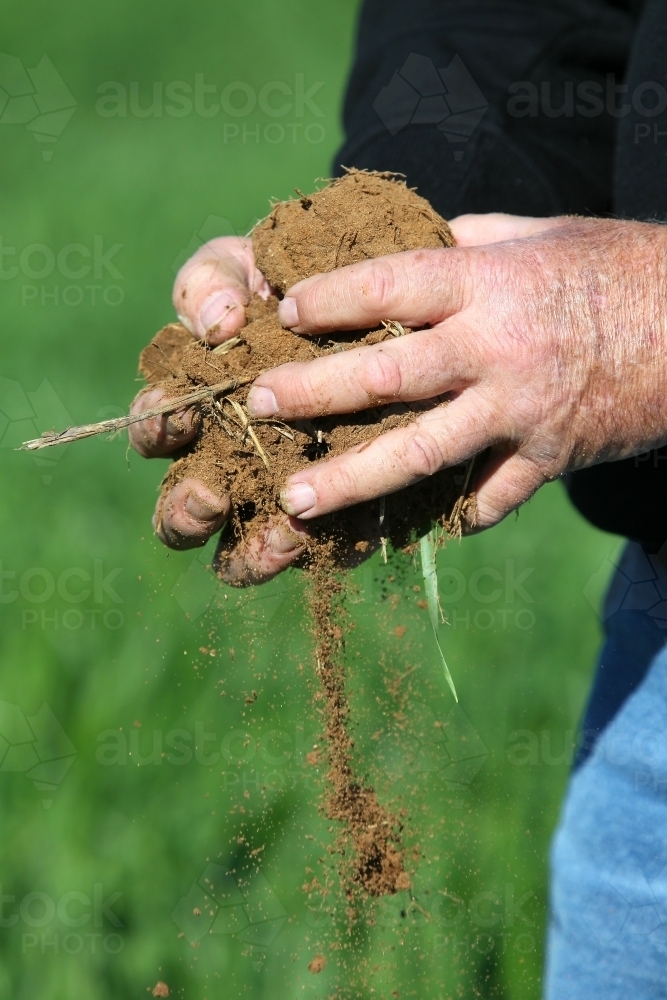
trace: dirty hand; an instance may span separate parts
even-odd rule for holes
[[[447,466],[457,465],[490,448],[489,456],[475,477],[478,527],[492,526],[530,497],[542,484],[571,469],[628,456],[667,443],[667,228],[654,224],[573,218],[537,219],[492,215],[460,217],[451,224],[458,244],[456,249],[412,251],[356,264],[297,283],[281,302],[279,315],[284,326],[309,335],[377,326],[385,319],[423,331],[304,363],[285,364],[257,378],[246,404],[254,416],[286,420],[359,411],[383,403],[424,400],[447,394],[449,401],[422,414],[410,426],[393,430],[338,457],[292,474],[282,494],[284,510],[304,520],[401,489]]]
[[[172,299],[180,320],[197,337],[215,345],[232,337],[246,323],[245,308],[254,291],[266,298],[272,293],[270,287],[255,265],[251,240],[237,237],[221,237],[206,244],[183,266],[176,278]],[[179,550],[202,545],[225,524],[231,510],[229,497],[216,495],[200,481],[190,478],[179,482],[163,500],[160,523],[154,522],[159,536],[166,545]],[[216,558],[216,568],[227,581],[234,584],[256,582],[268,579],[289,565],[302,551],[294,537],[305,530],[293,516],[266,523],[243,547],[227,544],[224,537]],[[187,444],[195,435],[197,428],[197,411],[187,408],[172,416],[163,415],[129,426],[131,445],[144,457],[164,457]],[[137,395],[131,411],[137,413],[160,404],[164,395],[162,389],[150,388]]]

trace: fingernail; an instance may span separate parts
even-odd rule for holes
[[[302,548],[303,546],[299,544],[294,535],[287,529],[281,526],[277,526],[272,528],[267,537],[267,545],[275,555],[282,555]]]
[[[286,297],[280,302],[278,312],[279,318],[282,325],[287,328],[291,328],[299,325],[299,321],[296,298]]]
[[[221,323],[233,309],[240,305],[237,300],[230,295],[228,291],[218,291],[209,296],[205,301],[201,309],[199,317],[200,324],[204,332]]]
[[[281,505],[283,509],[287,513],[294,516],[299,516],[309,511],[316,504],[316,497],[314,489],[307,483],[302,482],[293,484],[281,491]]]
[[[206,502],[195,493],[190,493],[185,503],[185,509],[188,514],[196,520],[201,521],[213,521],[221,515],[222,511],[220,507],[212,505]]]
[[[272,390],[268,388],[260,386],[253,386],[250,390],[246,402],[246,406],[251,416],[258,417],[270,417],[278,414],[279,410],[276,398]]]
[[[187,316],[177,313],[177,317],[180,323],[192,334],[194,334],[193,324]]]

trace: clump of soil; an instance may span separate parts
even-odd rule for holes
[[[327,962],[325,956],[319,954],[308,964],[308,969],[311,973],[315,974],[319,974],[326,966]]]
[[[412,333],[387,317],[380,329],[331,334],[321,338],[301,337],[282,327],[277,318],[278,299],[294,283],[306,277],[369,258],[410,249],[453,247],[452,231],[427,202],[394,175],[351,171],[316,193],[278,204],[251,234],[257,263],[277,294],[265,300],[256,295],[247,307],[247,323],[238,336],[213,349],[195,338],[181,324],[171,324],[158,333],[141,355],[139,370],[149,384],[161,386],[175,398],[200,387],[232,380],[236,388],[200,406],[200,424],[194,441],[179,453],[162,483],[162,499],[183,477],[197,477],[219,495],[226,494],[232,501],[231,530],[227,528],[213,566],[222,573],[230,546],[254,533],[267,518],[280,512],[279,493],[287,477],[307,465],[339,454],[390,429],[409,424],[418,412],[447,402],[443,399],[408,405],[398,402],[379,405],[362,413],[297,421],[249,420],[244,404],[250,383],[262,371],[288,361],[307,360]],[[452,514],[474,516],[474,498],[461,502],[456,470],[446,470],[381,500],[370,501],[309,523],[311,536],[303,563],[315,579],[311,598],[316,640],[317,669],[325,697],[330,789],[326,804],[327,815],[341,822],[354,849],[352,881],[373,896],[409,887],[400,845],[400,822],[380,804],[374,790],[355,778],[342,657],[343,633],[334,622],[333,607],[341,587],[336,571],[388,541],[400,549],[410,545],[437,522],[450,530]]]
[[[393,175],[350,170],[343,178],[335,181],[314,195],[302,195],[299,200],[278,203],[268,217],[256,227],[253,233],[253,244],[258,267],[281,296],[294,284],[305,277],[368,259],[413,249],[453,247],[454,240],[450,227],[432,208],[428,202]]]
[[[290,474],[313,462],[339,454],[390,429],[410,423],[418,412],[438,404],[439,400],[413,404],[389,403],[356,414],[290,422],[289,426],[275,420],[253,422],[245,428],[243,408],[248,389],[245,385],[201,409],[201,426],[195,440],[177,456],[162,484],[162,497],[186,475],[202,479],[214,492],[228,494],[233,504],[232,533],[234,540],[247,536],[279,508],[279,491]],[[252,233],[257,263],[279,295],[296,280],[357,261],[407,249],[450,247],[454,242],[448,226],[421,197],[392,175],[351,171],[317,193],[277,205]],[[150,384],[160,384],[173,396],[230,379],[251,380],[264,370],[288,361],[304,361],[367,344],[374,344],[412,332],[390,321],[377,330],[336,333],[319,338],[303,337],[282,328],[277,318],[278,296],[264,300],[256,295],[247,308],[247,324],[235,339],[212,349],[192,336],[181,324],[171,324],[159,332],[140,357],[140,372]],[[392,496],[323,517],[312,528],[311,558],[326,549],[332,564],[344,565],[351,551],[377,546],[383,537],[401,549],[436,520],[444,522],[459,494],[450,469]]]

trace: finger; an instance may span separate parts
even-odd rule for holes
[[[481,472],[475,484],[476,502],[476,514],[473,528],[477,530],[487,528],[496,524],[531,497],[546,481],[545,475],[533,461],[519,453],[492,458]]]
[[[271,370],[257,379],[248,393],[247,406],[253,417],[264,418],[278,416],[284,420],[328,414],[349,413],[391,402],[429,399],[444,392],[461,390],[477,378],[481,367],[476,357],[474,341],[469,344],[459,322],[456,332],[445,324],[440,328],[388,340],[380,344],[353,349],[308,362],[292,362]]]
[[[281,493],[281,505],[287,513],[307,519],[397,491],[446,467],[461,463],[503,438],[502,417],[493,411],[473,389],[451,403],[439,406],[416,419],[410,426],[390,431],[337,457],[302,470],[290,477]]]
[[[245,324],[245,309],[254,291],[266,299],[271,292],[269,284],[256,267],[251,239],[237,237],[222,237],[204,244],[181,269],[176,278],[173,294],[173,302],[180,320],[197,337],[207,339],[210,344],[218,344],[229,338]]]
[[[283,325],[300,333],[319,333],[328,331],[370,328],[379,325],[382,320],[392,319],[412,328],[433,325],[464,308],[470,297],[470,284],[468,277],[471,252],[451,248],[439,250],[418,250],[399,253],[350,265],[325,274],[316,275],[294,285],[279,305],[279,317]]]
[[[305,527],[295,518],[285,517],[271,519],[252,536],[232,545],[224,536],[213,560],[214,569],[218,576],[230,585],[237,586],[244,586],[266,582],[286,568],[303,553],[307,534]]]
[[[200,411],[194,408],[187,408],[170,414],[163,414],[130,425],[128,429],[129,440],[133,448],[144,457],[162,457],[185,445],[194,437],[200,422]],[[166,396],[162,389],[146,389],[135,398],[130,413],[136,414],[161,404]]]
[[[458,247],[469,247],[525,238],[539,234],[562,225],[564,220],[560,217],[550,218],[516,216],[502,213],[489,213],[485,214],[467,214],[459,216],[449,222]]]
[[[183,550],[204,545],[213,534],[220,530],[230,512],[231,506],[228,497],[219,497],[199,480],[189,477],[179,483],[164,497],[159,500],[154,519],[154,527],[157,535],[168,547]]]

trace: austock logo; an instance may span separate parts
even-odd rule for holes
[[[55,896],[39,890],[29,892],[19,898],[13,893],[4,892],[4,886],[0,883],[0,929],[17,928],[21,930],[21,949],[23,954],[55,954],[78,955],[85,951],[93,955],[116,955],[124,949],[124,939],[118,931],[124,928],[123,922],[112,908],[122,896],[123,892],[114,892],[106,896],[102,883],[93,883],[92,894],[74,890]]]
[[[211,556],[204,551],[195,556],[186,571],[179,576],[170,594],[179,605],[188,619],[195,620],[209,610],[233,607],[239,611],[241,620],[252,625],[254,629],[266,629],[275,617],[276,613],[294,589],[294,582],[284,575],[268,585],[243,592],[238,596],[234,605],[224,601],[229,596],[227,591],[221,584],[209,565]]]
[[[180,251],[172,263],[172,270],[175,275],[187,261],[205,244],[216,238],[227,236],[235,236],[239,235],[227,218],[209,215],[201,226],[192,236],[187,246]]]
[[[406,711],[402,726],[390,732],[380,739],[376,755],[384,773],[393,784],[406,777],[424,773],[441,778],[450,792],[463,792],[469,787],[484,764],[488,755],[488,751],[479,735],[459,706],[455,704],[443,719],[438,719],[430,706],[422,703],[413,703]]]
[[[0,377],[0,449],[16,449],[26,440],[39,437],[43,431],[56,428],[61,429],[73,423],[63,404],[48,381],[44,379],[35,391],[25,391],[19,382]],[[55,454],[44,459],[40,454],[32,456],[38,466],[53,469],[62,456],[63,448],[51,449]],[[52,481],[52,475],[44,474],[42,478],[46,486]]]
[[[44,704],[35,715],[24,715],[19,706],[0,700],[0,772],[23,772],[28,779],[32,780],[36,789],[41,792],[54,793],[76,757],[76,750],[48,705]],[[49,808],[52,804],[52,797],[42,799],[44,807]]]
[[[667,629],[667,577],[661,559],[667,549],[665,545],[659,555],[647,555],[639,544],[630,542],[620,557],[614,555],[606,557],[600,567],[589,579],[582,593],[601,619],[605,620],[618,611],[637,611],[646,613],[660,629]],[[599,592],[611,575],[612,582],[602,609],[599,600]]]
[[[118,284],[111,284],[109,280],[122,281],[124,277],[113,259],[124,247],[118,243],[105,247],[104,236],[95,233],[87,243],[70,243],[57,246],[34,242],[20,247],[9,245],[0,233],[0,281],[12,282],[18,279],[21,283],[21,304],[75,308],[84,305],[118,307],[125,299],[125,290]]]
[[[606,881],[597,894],[583,910],[583,919],[601,944],[608,947],[614,942],[618,945],[627,938],[637,937],[665,955],[667,951],[667,912],[664,888],[667,867],[655,878],[648,878],[636,863],[629,862],[620,865]],[[604,913],[604,920],[600,919],[600,913]]]
[[[462,145],[467,142],[488,108],[488,102],[458,55],[453,58],[447,67],[438,69],[430,58],[412,52],[401,68],[394,73],[388,85],[382,88],[372,106],[391,135],[395,135],[408,125],[433,125],[444,134],[450,144]],[[454,160],[462,160],[464,149],[454,149]]]
[[[0,52],[0,125],[24,125],[33,135],[38,143],[53,144],[61,134],[76,109],[76,102],[59,74],[47,56],[43,57],[34,69],[25,69],[19,58]],[[43,160],[51,160],[53,150],[48,148],[42,151]]]
[[[125,117],[130,116],[140,119],[168,117],[178,119],[194,114],[203,119],[215,119],[222,112],[221,130],[223,143],[259,144],[263,142],[269,145],[304,142],[312,145],[322,143],[326,137],[326,129],[320,121],[308,121],[309,117],[326,118],[325,114],[315,101],[315,97],[324,86],[324,81],[316,81],[308,86],[304,73],[295,73],[292,84],[284,80],[268,81],[258,89],[247,82],[238,80],[227,83],[219,92],[217,83],[206,83],[204,73],[196,73],[193,84],[183,80],[157,81],[142,88],[138,81],[130,81],[129,85],[116,81],[105,81],[96,89],[100,96],[95,105],[96,113],[103,118]],[[246,120],[239,124],[239,119],[246,119],[258,113],[261,119],[250,124]],[[284,121],[285,115],[295,120]]]
[[[182,934],[194,948],[208,935],[222,935],[234,938],[245,948],[245,954],[252,959],[255,969],[260,970],[268,951],[289,916],[266,878],[258,869],[248,872],[230,872],[218,865],[209,864],[200,878],[193,883],[187,895],[181,898],[172,914],[173,919]]]

